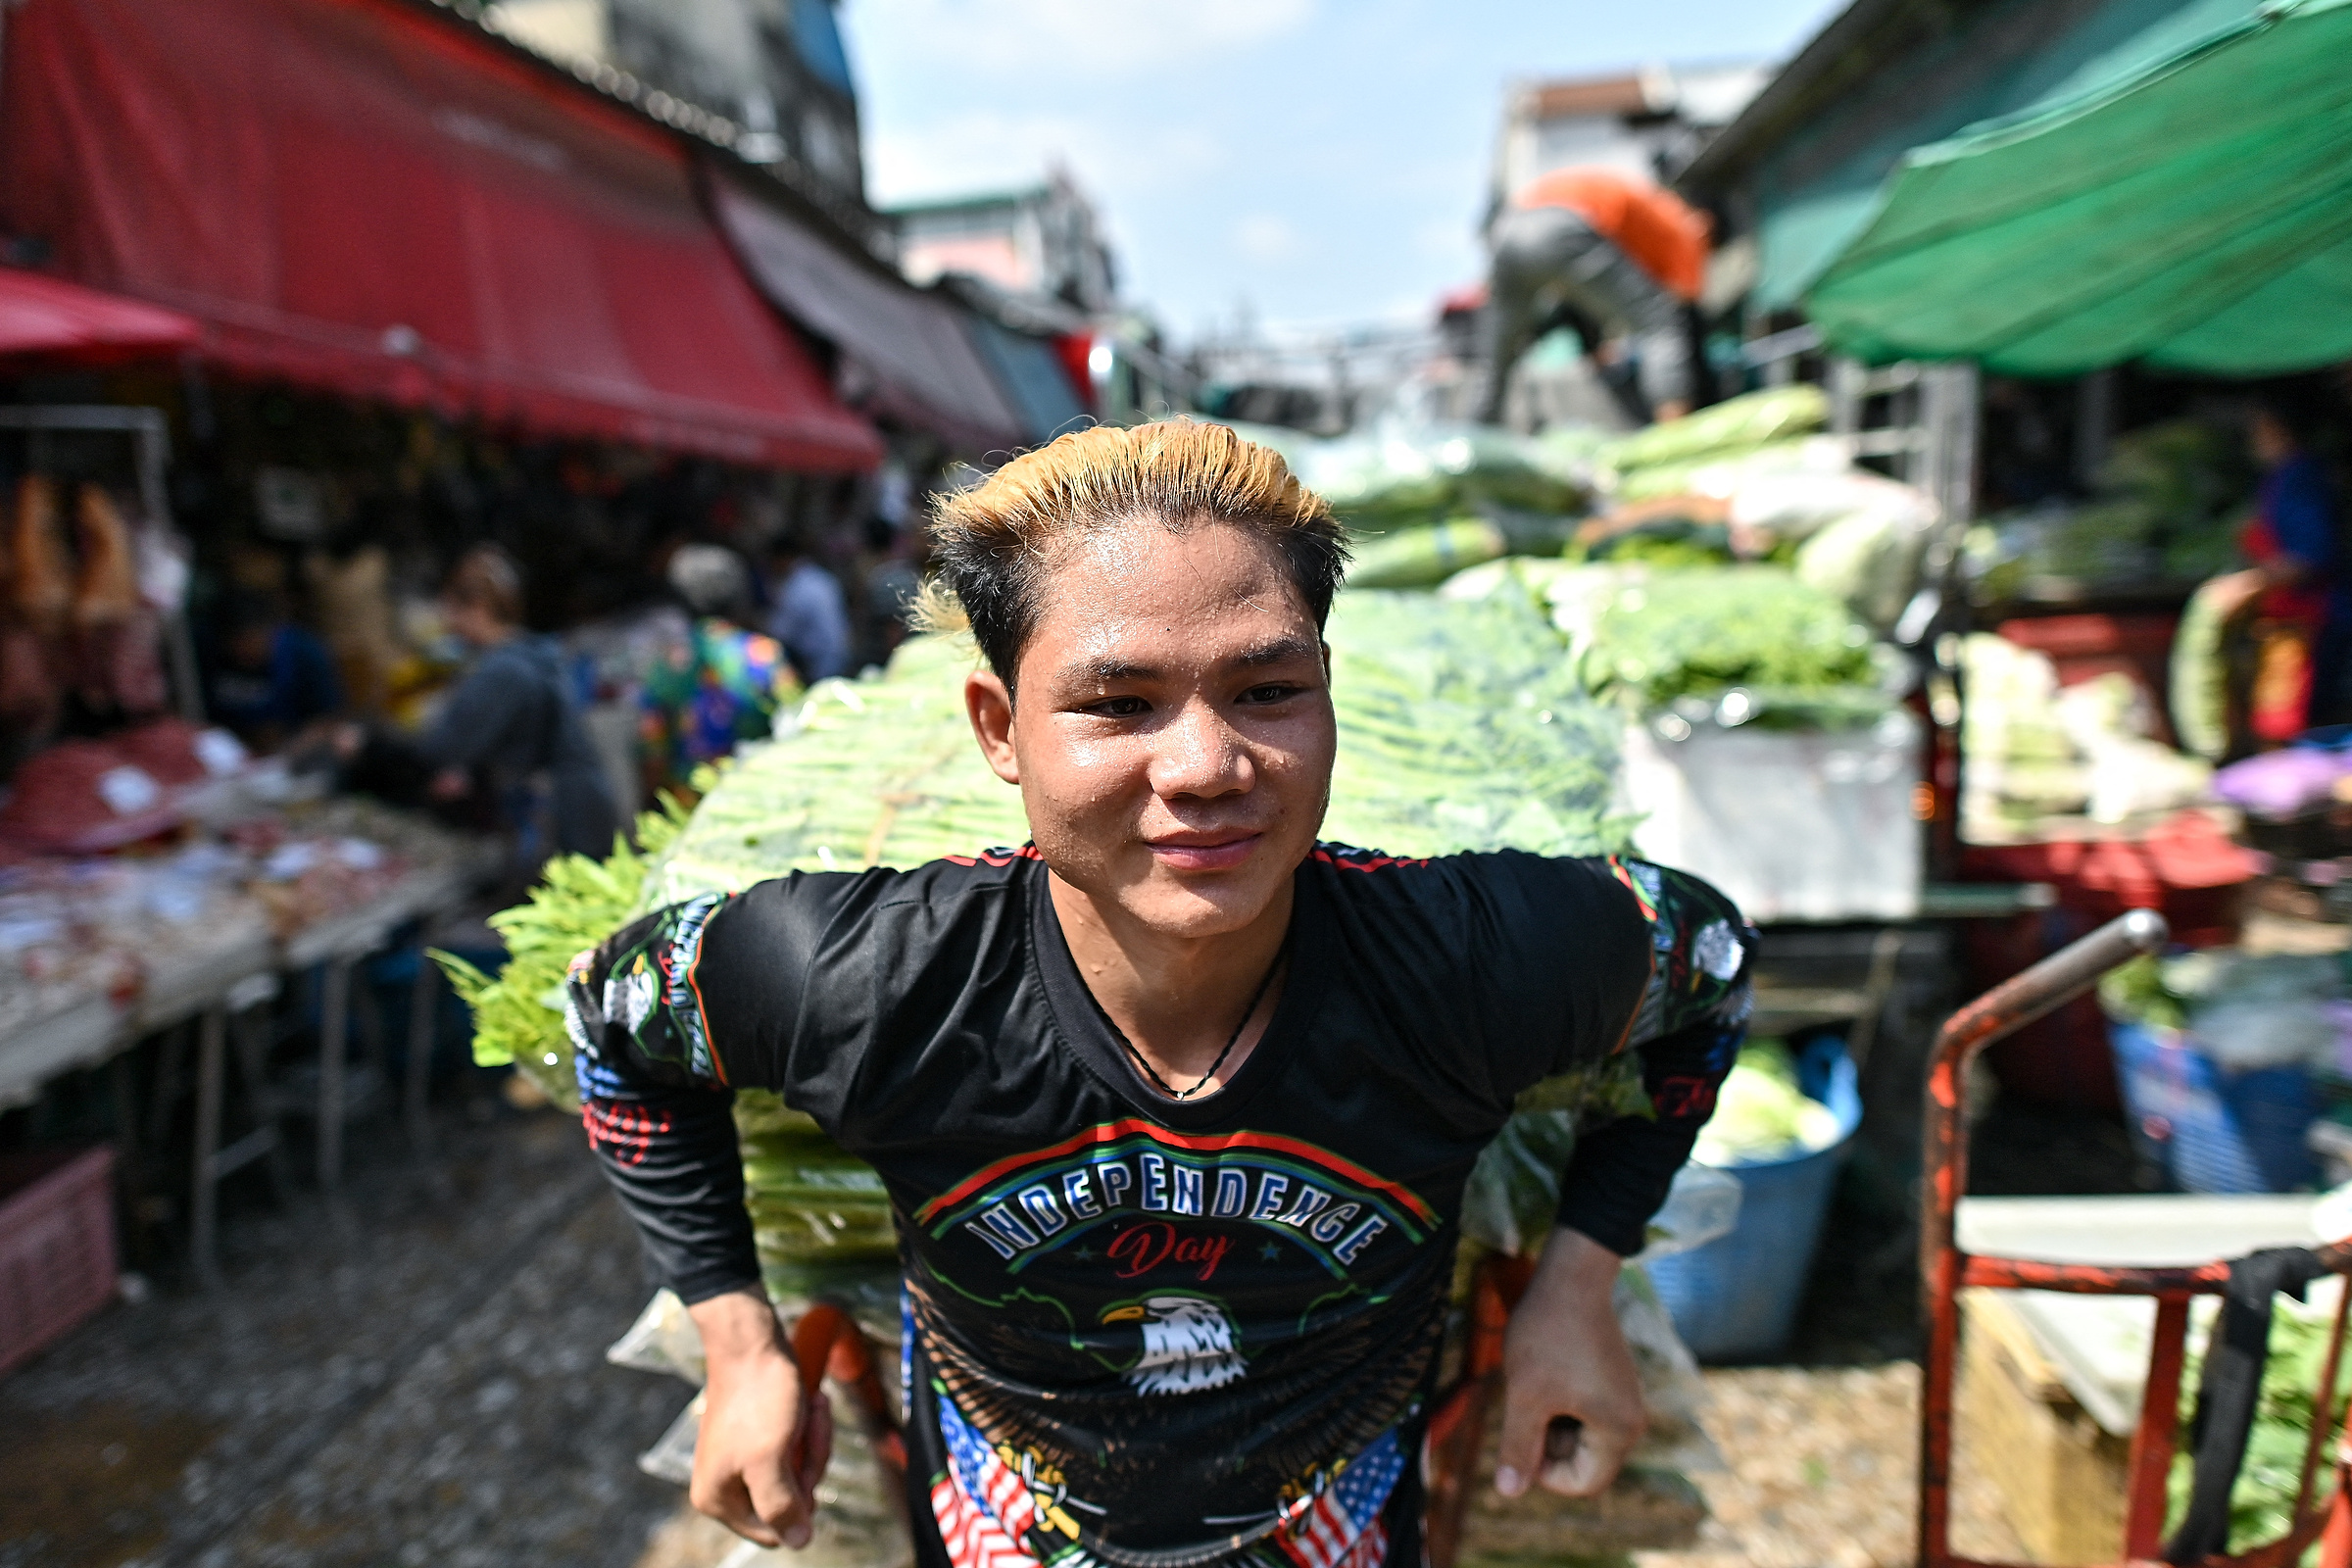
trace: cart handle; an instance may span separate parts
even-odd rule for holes
[[[1956,1205],[1966,1187],[1968,1151],[1960,1086],[1965,1065],[1978,1052],[2041,1017],[2091,987],[2104,974],[2135,956],[2157,952],[2169,938],[2168,922],[2155,910],[2135,909],[2123,914],[2008,980],[1956,1011],[1939,1030],[1929,1064],[1923,1160],[1927,1189],[1920,1262],[1931,1299],[1952,1258]]]

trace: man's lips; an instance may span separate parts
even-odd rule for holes
[[[1148,847],[1158,861],[1170,869],[1184,871],[1212,871],[1232,868],[1245,862],[1262,839],[1262,834],[1254,832],[1233,833],[1196,833],[1172,835],[1164,839],[1149,842]]]

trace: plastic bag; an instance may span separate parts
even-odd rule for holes
[[[1694,1357],[1681,1340],[1645,1272],[1637,1264],[1621,1271],[1611,1301],[1619,1324],[1634,1354],[1648,1419],[1648,1429],[1626,1462],[1642,1468],[1681,1471],[1724,1471],[1727,1463],[1698,1419],[1710,1399]]]
[[[650,1372],[673,1375],[699,1387],[707,1381],[707,1366],[699,1330],[679,1297],[664,1287],[656,1293],[626,1332],[605,1353],[610,1364]]]

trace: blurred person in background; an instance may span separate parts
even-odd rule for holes
[[[485,544],[464,554],[443,583],[440,604],[444,626],[475,656],[446,699],[418,748],[432,773],[427,793],[443,805],[471,805],[477,822],[514,835],[518,868],[528,872],[552,853],[608,854],[618,826],[611,789],[579,713],[557,641],[524,629],[520,570],[503,550]]]
[[[911,556],[912,541],[906,531],[878,516],[868,521],[865,540],[871,559],[864,576],[864,604],[871,662],[884,665],[908,632],[911,612],[921,588],[922,574]]]
[[[667,581],[694,618],[687,643],[674,648],[647,676],[642,696],[641,733],[649,795],[658,790],[685,791],[696,768],[730,755],[742,741],[768,737],[777,708],[802,688],[795,667],[778,640],[745,628],[752,612],[752,581],[748,565],[737,552],[713,544],[685,544],[673,551],[666,571]]]
[[[344,697],[334,661],[323,641],[291,619],[275,597],[240,590],[226,597],[218,621],[207,686],[207,710],[213,721],[228,728],[256,753],[273,752],[294,742],[306,729],[343,709]]]
[[[854,671],[851,629],[845,597],[837,579],[811,558],[806,542],[788,533],[772,547],[769,560],[772,602],[767,631],[783,646],[794,666],[808,682],[847,675]]]
[[[2250,420],[2250,446],[2262,472],[2254,513],[2240,529],[2239,547],[2252,565],[2227,579],[2224,591],[2239,612],[2252,611],[2254,654],[2247,724],[2257,742],[2281,745],[2315,723],[2340,722],[2352,711],[2352,583],[2348,583],[2337,503],[2324,463],[2314,450],[2326,414],[2316,395],[2292,383],[2259,398]]]
[[[1696,362],[1690,309],[1703,287],[1710,247],[1710,220],[1672,192],[1606,167],[1572,166],[1545,173],[1515,192],[1491,220],[1487,236],[1492,257],[1486,330],[1486,380],[1479,416],[1484,423],[1502,422],[1511,369],[1537,340],[1561,324],[1574,329],[1611,393],[1636,424],[1678,417],[1694,406]]]

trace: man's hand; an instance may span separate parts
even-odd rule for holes
[[[694,1506],[748,1540],[765,1546],[805,1547],[810,1540],[815,1487],[830,1454],[830,1407],[821,1395],[808,1398],[770,1305],[761,1294],[745,1290],[706,1299],[688,1309],[701,1332],[709,1375],[689,1494]]]
[[[1613,1482],[1626,1456],[1646,1431],[1646,1416],[1635,1362],[1613,1313],[1612,1295],[1622,1259],[1576,1230],[1554,1228],[1530,1287],[1510,1318],[1504,1349],[1504,1405],[1495,1487],[1505,1496],[1519,1496],[1533,1478],[1552,1492],[1571,1496],[1596,1495]],[[1546,1429],[1560,1416],[1582,1423],[1572,1453],[1546,1457]]]

